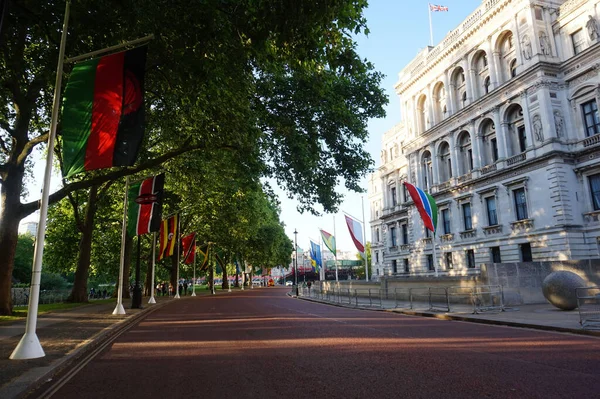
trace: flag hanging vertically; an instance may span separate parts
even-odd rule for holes
[[[430,11],[439,12],[445,12],[449,11],[447,6],[446,6],[430,4],[429,3]]]
[[[147,47],[143,46],[134,49],[75,64],[65,90],[64,97],[61,135],[63,146],[63,176],[68,177],[80,172],[117,166],[131,166],[135,163],[144,132],[144,75]]]
[[[323,230],[320,230],[323,241],[325,245],[334,255],[335,257],[336,253],[336,244],[335,237],[329,233]]]
[[[438,211],[437,205],[433,197],[419,188],[407,182],[403,182],[408,191],[410,196],[414,202],[426,228],[433,232],[435,236],[437,223]]]
[[[363,236],[361,227],[361,223],[346,215],[345,217],[348,228],[352,239],[358,251],[364,256],[365,248],[364,250]]]
[[[128,202],[127,231],[130,236],[141,235],[159,231],[161,219],[162,202],[164,183],[164,174],[160,174],[146,179],[141,182],[131,185],[128,192]]]
[[[177,240],[177,223],[178,215],[174,215],[168,219],[162,220],[160,228],[159,239],[159,247],[158,260],[160,261],[164,257],[173,256]]]
[[[196,233],[192,233],[182,238],[183,260],[185,264],[192,264],[194,261],[196,249]]]
[[[310,255],[312,260],[311,262],[313,269],[314,272],[318,272],[320,270],[321,266],[321,254],[320,245],[315,243],[312,241],[310,241],[311,247],[310,251]]]

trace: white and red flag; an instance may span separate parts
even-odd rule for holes
[[[448,7],[446,6],[430,4],[429,3],[430,11],[439,12],[446,12],[448,11]]]
[[[362,232],[361,223],[346,215],[345,218],[351,237],[358,251],[363,255],[365,251],[363,240],[363,236]]]

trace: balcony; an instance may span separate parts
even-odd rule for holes
[[[441,243],[442,242],[450,242],[454,240],[454,234],[450,233],[449,234],[445,234],[440,236]]]
[[[481,168],[481,174],[484,175],[489,173],[494,172],[497,170],[497,166],[494,162],[494,164],[488,165]]]
[[[506,161],[507,166],[511,166],[524,161],[526,160],[526,153],[522,153],[515,156],[508,158]]]
[[[477,233],[475,229],[471,229],[469,230],[463,231],[459,233],[461,239],[465,239],[472,238],[476,237]]]
[[[596,145],[596,144],[600,143],[600,134],[595,134],[595,135],[588,137],[580,142],[582,143],[584,148]]]
[[[400,246],[400,251],[403,252],[410,252],[411,246],[410,244],[403,244],[401,245]]]
[[[490,226],[486,226],[482,228],[484,232],[485,235],[491,235],[500,234],[502,231],[502,225],[492,225]]]
[[[457,179],[457,183],[460,184],[464,183],[472,179],[472,172],[470,172],[466,174],[458,177]]]
[[[511,228],[513,232],[526,231],[534,228],[534,220],[532,219],[524,219],[516,221],[509,223],[511,224]]]

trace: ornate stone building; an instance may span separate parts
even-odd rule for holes
[[[460,275],[477,274],[481,263],[585,259],[599,256],[600,224],[600,121],[598,113],[600,98],[600,57],[599,32],[600,2],[593,0],[487,0],[436,46],[424,48],[400,73],[395,89],[400,98],[403,122],[384,134],[382,142],[381,167],[371,176],[368,189],[371,209],[373,276],[432,273],[435,266],[441,273]],[[436,238],[428,233],[402,184],[406,180],[430,193],[436,200],[439,211]]]

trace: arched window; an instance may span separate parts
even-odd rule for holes
[[[463,108],[466,104],[466,90],[465,77],[463,68],[459,67],[453,71],[451,78],[451,82],[453,93],[452,93],[454,101],[458,110]],[[464,101],[463,98],[463,92],[464,94]]]
[[[439,167],[439,174],[440,182],[444,182],[449,180],[452,176],[452,168],[450,152],[450,147],[447,142],[443,142],[440,146],[438,151],[440,160]]]
[[[417,114],[418,130],[421,134],[427,130],[427,123],[426,125],[427,117],[427,105],[426,101],[427,99],[425,95],[421,95],[417,103]]]
[[[484,81],[484,90],[485,94],[488,94],[490,90],[490,78],[488,77],[486,77]]]
[[[471,137],[468,131],[464,131],[460,133],[458,141],[460,150],[460,158],[459,163],[460,171],[459,171],[462,175],[470,173],[473,169],[473,157]]]
[[[434,88],[433,94],[434,114],[434,118],[435,122],[439,122],[446,117],[446,91],[444,86],[442,82],[438,82]]]
[[[462,107],[465,107],[466,105],[467,99],[467,95],[466,91],[462,93],[461,97],[461,101]]]
[[[500,71],[498,71],[499,79],[499,83],[503,83],[514,77],[513,73],[516,74],[516,52],[513,40],[513,33],[510,31],[503,31],[498,37],[495,48],[499,55],[500,67]],[[515,63],[513,67],[513,60],[515,60]],[[512,71],[514,66],[514,72]]]
[[[517,76],[517,61],[518,60],[514,59],[510,62],[510,74],[511,78],[513,78]]]
[[[494,163],[499,159],[498,144],[495,126],[492,120],[486,118],[482,123],[480,128],[481,134],[482,139],[484,144],[484,159],[486,166]]]
[[[528,145],[523,115],[523,111],[521,105],[515,104],[509,108],[506,113],[506,121],[508,125],[508,149],[510,152],[509,156],[517,155],[526,151]]]
[[[423,186],[425,190],[430,190],[433,183],[432,163],[431,154],[429,151],[425,151],[422,156],[421,169],[423,180]]]
[[[482,50],[478,50],[473,57],[472,62],[472,69],[474,72],[474,94],[478,99],[489,92],[489,87],[485,87],[485,83],[489,76],[488,61],[486,52]]]

